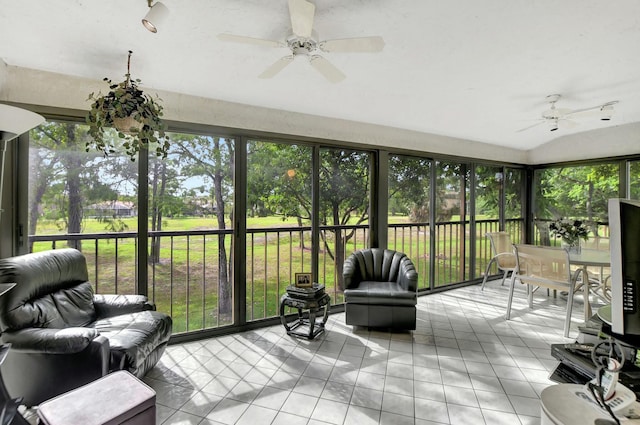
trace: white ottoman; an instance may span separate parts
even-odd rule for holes
[[[38,407],[38,415],[41,423],[45,425],[155,425],[156,413],[155,401],[156,397],[155,391],[127,371],[117,371],[81,387],[46,401]]]

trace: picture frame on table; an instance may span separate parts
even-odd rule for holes
[[[313,287],[313,283],[311,273],[295,273],[295,286],[299,288],[309,288]]]

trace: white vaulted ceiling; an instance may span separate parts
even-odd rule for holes
[[[329,83],[300,57],[271,80],[256,78],[265,68],[287,53],[286,49],[226,43],[216,39],[220,32],[282,41],[291,31],[286,0],[162,0],[171,13],[156,35],[145,30],[140,22],[147,10],[147,0],[0,0],[0,59],[10,66],[64,74],[98,81],[107,76],[118,82],[126,71],[126,50],[133,50],[132,72],[147,88],[279,110],[359,122],[417,132],[451,137],[527,151],[549,142],[607,128],[633,136],[640,120],[640,0],[469,0],[449,1],[421,0],[316,0],[315,29],[321,39],[382,35],[387,45],[381,53],[325,53],[325,57],[348,76],[342,83]],[[550,132],[544,124],[523,132],[517,130],[532,124],[547,107],[545,96],[556,93],[563,94],[557,107],[578,109],[618,99],[612,121],[601,121],[596,117],[579,118],[577,127]]]

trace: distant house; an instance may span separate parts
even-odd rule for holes
[[[87,206],[84,210],[87,217],[133,217],[137,215],[137,210],[134,203],[129,201],[119,201],[105,201]]]

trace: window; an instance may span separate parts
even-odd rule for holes
[[[149,153],[148,221],[149,225],[149,284],[148,293],[160,310],[167,311],[173,318],[173,328],[175,333],[221,327],[233,323],[233,298],[232,251],[234,185],[233,181],[235,140],[225,137],[179,133],[169,133],[171,147],[166,159],[157,158],[154,151]]]
[[[88,261],[90,277],[96,291],[100,293],[135,293],[136,259],[137,201],[137,167],[127,157],[115,155],[106,158],[94,152],[85,152],[88,126],[69,122],[49,121],[30,132],[29,162],[30,160],[28,218],[29,252],[40,251],[53,248],[72,247],[84,251]],[[102,237],[107,233],[118,236],[110,238]]]
[[[369,247],[369,222],[371,153],[335,148],[322,148],[320,152],[319,191],[320,250],[318,259],[319,267],[319,279],[328,287],[333,289],[331,295],[334,302],[343,302],[343,294],[342,268],[345,259],[353,251]]]
[[[311,197],[312,171],[312,148],[306,146],[251,140],[247,143],[247,245],[246,260],[247,274],[246,278],[247,308],[246,320],[250,321],[278,315],[279,301],[287,286],[294,282],[295,273],[311,272],[311,227],[312,201]]]
[[[595,165],[559,167],[536,170],[534,188],[535,199],[533,204],[535,231],[534,233],[535,243],[548,246],[559,242],[553,240],[549,233],[548,226],[550,221],[559,218],[567,218],[583,220],[587,223],[593,236],[608,236],[608,198],[618,197],[619,177],[619,168],[617,163]]]
[[[451,283],[460,282],[469,278],[468,262],[466,257],[468,252],[469,240],[467,233],[470,218],[468,210],[469,172],[468,168],[465,164],[436,161],[436,197],[435,201],[436,221],[436,249],[434,254],[435,258],[435,287],[441,286]]]
[[[481,277],[491,254],[484,233],[504,229],[517,241],[523,239],[523,169],[477,163],[469,163],[388,153],[389,170],[380,170],[380,175],[388,176],[387,217],[370,217],[376,193],[371,177],[376,153],[344,147],[327,147],[318,142],[274,141],[239,135],[240,139],[205,133],[168,133],[171,148],[166,159],[156,158],[154,151],[141,161],[132,162],[125,156],[86,152],[87,129],[84,124],[52,120],[30,133],[29,230],[30,251],[72,246],[82,250],[88,258],[90,277],[98,293],[147,293],[161,310],[172,315],[176,334],[234,326],[278,316],[279,298],[298,272],[311,272],[319,283],[324,284],[335,305],[343,302],[342,266],[349,253],[372,245],[371,222],[387,224],[387,247],[407,253],[419,272],[419,289],[432,289]],[[594,223],[593,232],[605,233],[603,202],[617,189],[617,166],[607,164],[576,167],[557,167],[536,171],[538,202],[535,207],[541,223],[557,214],[576,213]],[[636,195],[639,169],[637,161],[630,163],[631,176],[630,191]],[[234,270],[233,259],[245,261],[240,271]],[[237,161],[244,163],[246,150],[246,170],[234,166]],[[243,187],[237,187],[235,177],[243,181]],[[234,297],[240,292],[244,305]],[[247,223],[243,235],[237,232]]]
[[[431,178],[432,160],[418,157],[396,156],[391,155],[389,159],[388,196],[388,220],[389,224],[388,235],[388,248],[406,253],[415,265],[419,276],[418,284],[420,289],[427,289],[430,285],[430,238]]]
[[[524,206],[525,204],[523,180],[524,170],[522,169],[505,167],[504,172],[504,202],[505,230],[510,234],[511,238],[514,243],[524,243]]]
[[[629,198],[632,199],[640,200],[640,161],[629,161],[628,184]]]
[[[476,235],[475,266],[474,276],[477,277],[482,275],[485,271],[488,263],[492,257],[492,253],[490,243],[486,236],[486,232],[494,232],[502,230],[501,221],[501,208],[505,187],[505,175],[502,167],[478,165],[475,168],[475,217]]]

